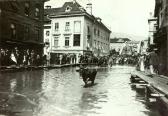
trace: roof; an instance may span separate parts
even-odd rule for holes
[[[124,43],[128,41],[130,41],[130,39],[126,38],[112,38],[114,39],[110,39],[110,43]]]
[[[139,44],[141,42],[139,41],[128,41],[127,44]]]
[[[112,32],[101,22],[96,20],[98,19],[93,15],[91,15],[88,13],[86,11],[78,2],[65,2],[62,7],[56,8],[44,9],[44,13],[46,17],[48,14],[50,18],[54,18],[65,17],[80,16],[85,16],[90,19],[102,26],[107,30],[110,32]],[[72,9],[68,12],[66,12],[66,9],[68,6]]]

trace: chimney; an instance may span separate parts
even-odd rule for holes
[[[76,2],[76,0],[73,0],[73,4],[77,3]]]
[[[87,12],[91,15],[92,15],[92,3],[88,3],[86,9]]]
[[[46,7],[46,9],[51,9],[51,7],[52,6],[48,5],[44,7]]]
[[[98,22],[101,22],[102,19],[99,17],[96,18]]]

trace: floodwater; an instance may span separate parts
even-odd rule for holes
[[[85,88],[82,80],[79,76],[79,72],[76,72],[76,67],[63,68],[59,69],[45,70],[27,71],[14,73],[4,73],[0,74],[0,116],[161,116],[158,111],[155,104],[150,103],[150,106],[147,101],[144,94],[138,92],[130,86],[130,72],[134,70],[134,67],[126,66],[114,66],[111,68],[97,68],[98,72],[93,86]]]

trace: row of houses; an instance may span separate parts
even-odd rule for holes
[[[110,43],[110,35],[111,31],[103,24],[101,18],[97,17],[95,17],[92,13],[92,5],[91,3],[87,4],[87,8],[86,9],[82,7],[79,3],[74,0],[75,1],[69,2],[65,2],[62,7],[56,8],[51,8],[51,6],[46,6],[46,8],[44,11],[45,18],[44,31],[44,41],[46,44],[44,51],[46,55],[47,54],[50,55],[52,60],[55,57],[57,57],[62,54],[74,54],[78,59],[78,56],[83,55],[90,55],[101,56],[108,55],[109,53],[110,47],[109,49]]]
[[[152,49],[157,49],[157,55],[158,53],[160,63],[159,64],[159,70],[160,74],[164,75],[168,75],[168,0],[155,0],[155,6],[154,13],[153,17],[152,17],[148,20],[150,29],[149,30],[149,48]]]
[[[110,41],[110,50],[115,50],[118,54],[122,55],[126,54],[124,55],[136,55],[140,53],[141,51],[140,52],[140,47],[141,41],[129,40],[131,39],[127,38],[115,37],[116,38],[111,38]]]
[[[35,53],[41,56],[45,54],[51,58],[61,54],[73,54],[78,58],[79,55],[92,55],[101,56],[109,54],[110,36],[111,31],[103,24],[101,18],[95,17],[92,13],[92,4],[88,4],[86,9],[82,7],[79,3],[74,0],[71,2],[65,2],[63,6],[58,8],[51,8],[50,6],[46,6],[46,9],[44,9],[44,3],[50,0],[25,0],[21,1],[17,0],[15,1],[0,1],[0,43],[0,47],[1,53],[5,55],[8,53],[8,57],[10,57],[9,53],[10,54],[17,51],[17,52],[22,54],[22,59],[24,55],[30,55]]]

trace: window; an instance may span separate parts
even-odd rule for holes
[[[35,9],[35,18],[38,18],[39,20],[40,16],[40,10],[37,6]]]
[[[58,47],[58,37],[54,37],[54,46],[57,47]]]
[[[69,31],[70,29],[70,22],[66,22],[65,27],[65,31]]]
[[[81,21],[75,21],[74,24],[74,33],[80,33],[81,31]]]
[[[11,34],[11,39],[16,39],[16,25],[13,23],[12,22],[10,26]]]
[[[28,2],[25,3],[25,8],[24,12],[26,16],[29,16],[29,9],[30,7]]]
[[[24,40],[28,40],[29,38],[29,27],[28,26],[24,26]]]
[[[74,34],[74,39],[73,46],[80,46],[80,34]]]
[[[70,12],[71,11],[72,7],[68,6],[67,5],[65,12]]]
[[[96,35],[96,28],[94,28],[94,35]]]
[[[69,37],[65,37],[65,46],[69,46]]]
[[[58,31],[59,29],[59,23],[55,23],[55,31]]]
[[[90,35],[90,28],[91,27],[87,26],[87,34]]]
[[[98,29],[98,36],[100,36],[100,31]]]
[[[35,40],[35,41],[39,41],[40,37],[40,30],[37,28],[35,28],[34,36]]]
[[[46,36],[49,36],[50,35],[50,31],[46,31]]]

